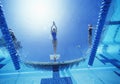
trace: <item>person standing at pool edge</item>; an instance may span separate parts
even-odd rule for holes
[[[54,52],[55,57],[54,58],[55,62],[56,60],[56,55],[57,43],[57,26],[56,26],[54,21],[53,20],[53,24],[51,28],[51,33],[53,40],[52,40]]]
[[[92,44],[92,32],[93,28],[92,24],[88,24],[88,38],[89,46],[93,45]]]

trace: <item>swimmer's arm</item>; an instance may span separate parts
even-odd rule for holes
[[[57,26],[55,24],[56,32],[57,34]]]
[[[52,26],[51,28],[51,34],[52,32]]]
[[[51,27],[51,34],[52,32],[53,24]]]
[[[98,28],[90,27],[89,26],[88,30],[91,29],[96,30]]]

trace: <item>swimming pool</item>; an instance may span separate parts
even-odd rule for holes
[[[85,25],[89,24],[89,23],[93,17],[97,18],[90,22],[96,25],[98,14],[99,13],[101,0],[96,1],[92,1],[94,5],[90,8],[92,10],[83,11],[83,13],[87,13],[87,11],[91,12],[94,7],[96,7],[94,11],[98,12],[97,14],[93,12],[90,15],[94,14],[85,24],[84,19],[86,18],[82,18],[82,27],[84,27],[81,32],[79,25],[81,21],[80,18],[78,18],[77,14],[82,17],[81,13],[77,12],[78,9],[80,9],[84,10],[83,8],[86,4],[90,3],[93,4],[88,0],[83,1],[79,0],[77,5],[74,4],[76,3],[70,4],[73,3],[68,1],[69,3],[68,8],[71,4],[72,5],[70,11],[71,9],[72,13],[76,12],[77,13],[74,17],[76,19],[74,19],[70,20],[70,15],[66,16],[65,17],[69,19],[70,21],[64,21],[60,23],[59,24],[60,21],[56,19],[56,25],[58,21],[58,27],[59,31],[58,34],[58,42],[60,42],[58,46],[58,52],[61,56],[61,58],[59,61],[64,63],[64,61],[77,59],[81,56],[87,55],[85,56],[86,60],[79,62],[63,66],[50,66],[49,69],[45,66],[41,67],[42,68],[37,68],[27,65],[25,65],[22,61],[18,62],[20,63],[20,68],[19,70],[15,70],[10,56],[8,51],[5,47],[1,46],[0,51],[0,84],[57,84],[55,83],[64,84],[115,84],[119,84],[120,82],[119,77],[120,79],[120,26],[120,14],[119,16],[120,7],[119,5],[120,1],[116,0],[112,1],[102,32],[100,40],[94,62],[92,67],[88,67],[89,56],[90,52],[88,49],[91,49],[88,45],[88,41],[86,41],[88,38],[87,29]],[[20,30],[21,25],[19,28],[17,24],[15,27],[12,21],[16,19],[15,18],[13,19],[12,20],[13,16],[9,17],[10,13],[14,13],[10,11],[8,11],[7,7],[10,7],[8,3],[4,1],[5,2],[2,2],[5,7],[2,8],[6,9],[6,10],[5,14],[8,25],[9,26],[14,30],[15,34],[17,37],[21,42],[23,47],[27,48],[19,51],[20,56],[23,60],[41,62],[54,62],[49,60],[49,56],[52,52],[53,53],[51,40],[47,38],[50,34],[44,33],[48,35],[43,39],[42,38],[42,42],[36,40],[35,42],[39,42],[34,45],[34,41],[30,42],[33,38],[30,38],[29,35],[27,37],[23,37],[26,32],[24,31],[20,31]],[[26,50],[30,48],[31,46],[32,50],[36,52],[36,47],[43,53],[30,53],[28,52],[32,52],[31,49],[30,50]],[[77,6],[82,3],[85,3],[81,6],[81,8],[74,8]],[[59,27],[59,26],[64,27],[66,27],[66,29],[59,29]],[[48,25],[48,27],[51,26],[51,21]],[[68,22],[69,26],[66,25],[65,22]],[[87,49],[89,53],[89,54],[86,55]],[[71,25],[73,23],[78,26]],[[74,29],[77,32],[74,32],[73,33]],[[72,33],[73,36],[70,35],[72,31]],[[1,37],[3,33],[0,33]],[[95,35],[94,32],[93,30],[93,35]],[[23,38],[26,39],[26,40],[21,39]],[[38,57],[40,56],[45,56],[43,57]],[[75,38],[74,40],[73,42],[73,38]],[[40,42],[41,44],[37,44]],[[36,46],[40,46],[40,48]],[[89,16],[88,14],[87,19]],[[63,32],[59,33],[61,31]],[[84,38],[82,36],[83,34]],[[39,54],[39,56],[35,56],[38,55]],[[8,2],[11,3],[13,2]],[[56,3],[58,2],[53,2]],[[94,43],[94,38],[93,41]],[[68,40],[67,42],[65,41]],[[30,43],[28,44],[29,41]]]

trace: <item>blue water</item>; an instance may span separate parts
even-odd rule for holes
[[[120,30],[120,17],[119,13],[120,11],[119,0],[114,0],[111,4],[110,10],[109,10],[104,28],[102,32],[100,43],[98,47],[94,63],[92,67],[88,68],[88,63],[89,57],[83,62],[73,65],[70,67],[66,67],[65,69],[61,69],[59,70],[59,74],[60,78],[58,78],[58,79],[66,77],[66,78],[70,77],[72,81],[73,84],[120,84]],[[82,1],[82,0],[77,1],[73,0],[69,1],[70,0],[62,1],[56,1],[52,0],[55,5],[56,3],[59,7],[63,7],[65,9],[59,10],[61,14],[60,15],[61,19],[60,20],[56,14],[56,18],[50,17],[54,19],[58,28],[58,46],[57,53],[61,55],[60,60],[58,61],[63,61],[76,59],[81,57],[82,56],[86,56],[86,53],[89,47],[88,42],[88,27],[87,27],[89,23],[92,23],[94,27],[95,28],[99,13],[101,0],[94,0],[91,2],[90,0],[86,0]],[[27,25],[30,21],[24,23],[24,19],[27,19],[27,17],[21,18],[23,17],[18,17],[22,12],[22,10],[18,10],[19,7],[23,3],[22,0],[21,0],[21,4],[19,0],[5,0],[7,1],[2,1],[3,8],[4,10],[5,16],[8,26],[9,27],[14,30],[14,32],[17,38],[21,43],[23,47],[22,49],[17,51],[22,59],[23,60],[29,61],[46,62],[50,62],[49,57],[49,55],[53,53],[52,42],[51,43],[50,32],[50,28],[52,24],[52,20],[46,21],[44,23],[40,20],[38,20],[41,24],[36,23]],[[39,70],[29,66],[29,67],[20,62],[21,68],[21,69],[16,71],[14,68],[12,61],[8,52],[6,48],[1,46],[0,49],[0,84],[40,84],[41,80],[51,78],[51,82],[54,74],[57,78],[58,73],[56,76],[52,71],[48,71],[41,69]],[[39,32],[36,31],[36,34],[28,29],[33,26],[36,25],[34,29],[38,29],[39,31]],[[40,31],[37,27],[45,27],[45,30],[41,28]],[[29,37],[33,35],[34,36],[40,35],[39,36],[41,37]],[[43,24],[47,24],[48,21],[48,26],[43,26]],[[1,32],[0,31],[0,36],[2,36]],[[93,36],[94,34],[94,29],[93,31]],[[27,3],[27,0],[24,2]],[[53,7],[57,7],[56,5]],[[111,22],[111,24],[109,23],[107,22]],[[62,6],[60,5],[63,4]],[[41,33],[43,34],[38,34]]]
[[[77,59],[81,57],[81,56],[85,56],[85,54],[88,48],[88,24],[93,24],[94,28],[96,25],[97,19],[99,11],[100,5],[101,0],[91,2],[91,1],[81,1],[75,0],[77,1],[71,0],[72,1],[66,0],[68,1],[61,0],[63,1],[58,1],[52,0],[50,3],[48,0],[48,3],[44,1],[40,0],[41,1],[34,0],[36,1],[30,0],[32,1],[26,0],[27,1],[21,0],[22,1],[10,0],[5,0],[7,1],[2,1],[3,3],[3,7],[7,23],[9,28],[11,28],[14,32],[18,40],[22,42],[21,43],[23,47],[21,52],[23,58],[28,60],[29,61],[42,61],[47,62],[45,61],[50,61],[49,56],[54,53],[53,51],[52,40],[50,31],[51,31],[52,22],[55,21],[57,28],[58,26],[57,40],[58,38],[57,54],[61,54],[59,55],[61,56],[59,61],[64,61],[68,60]],[[31,8],[35,9],[35,10],[31,11],[36,13],[27,14],[30,13],[25,11],[30,10],[30,8],[33,9]],[[49,9],[45,11],[43,11],[40,9],[45,9],[41,7],[48,7],[45,5],[48,5]],[[34,3],[36,6],[38,1],[38,6],[39,4],[41,8],[36,8],[38,7],[35,8]],[[35,14],[39,12],[37,10],[41,10],[39,15]],[[51,17],[49,15],[46,11],[50,12]],[[48,16],[50,17],[48,19],[47,15]],[[30,3],[29,5],[26,3]],[[42,15],[42,13],[44,14],[46,15]],[[41,17],[45,16],[44,17],[44,18]],[[44,5],[46,6],[41,6]],[[83,10],[86,9],[88,10]],[[94,20],[93,18],[94,16]]]

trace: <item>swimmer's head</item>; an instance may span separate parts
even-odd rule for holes
[[[56,30],[57,29],[53,28],[53,32],[56,32]]]
[[[9,32],[12,32],[12,29],[9,29]]]
[[[88,24],[88,27],[92,27],[92,24]]]

